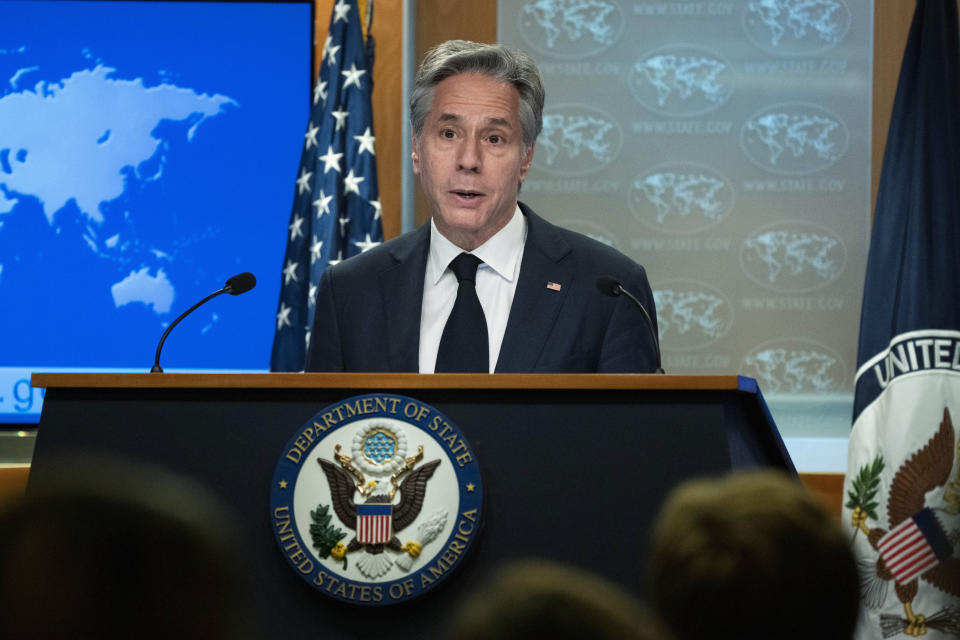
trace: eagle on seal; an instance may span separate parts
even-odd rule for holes
[[[319,457],[318,461],[328,481],[334,510],[341,522],[356,533],[358,524],[358,512],[362,508],[355,502],[354,495],[356,491],[366,498],[362,505],[383,505],[388,507],[392,528],[389,541],[382,543],[364,543],[356,534],[346,547],[346,553],[362,549],[371,554],[382,554],[385,548],[398,552],[409,551],[395,535],[414,522],[422,509],[428,481],[433,475],[440,463],[440,459],[429,462],[418,468],[412,468],[422,456],[422,451],[418,456],[407,460],[407,465],[390,479],[390,484],[383,482],[366,482],[362,474],[350,465],[348,456],[337,456],[340,466]],[[403,478],[399,484],[400,502],[393,505],[393,498],[397,489],[397,482]]]

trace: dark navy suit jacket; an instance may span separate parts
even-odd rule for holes
[[[536,372],[626,372],[643,373],[655,371],[655,349],[641,313],[625,296],[609,297],[598,292],[596,278],[609,274],[642,302],[656,323],[654,301],[644,268],[614,249],[581,234],[552,225],[521,203],[520,207],[528,222],[528,232],[517,286],[496,368],[497,373]],[[420,320],[425,271],[430,237],[429,223],[415,230],[325,270],[319,285],[306,369],[310,371],[418,372]]]

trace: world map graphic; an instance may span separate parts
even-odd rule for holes
[[[19,69],[9,83],[14,90],[0,99],[0,214],[10,213],[22,200],[33,199],[56,235],[64,233],[64,219],[72,216],[82,226],[81,239],[94,256],[129,273],[109,286],[115,307],[138,302],[151,307],[155,313],[169,313],[176,292],[164,269],[174,261],[175,249],[185,238],[153,235],[149,240],[142,237],[128,207],[116,206],[132,184],[142,184],[162,179],[167,159],[165,152],[174,141],[154,134],[160,124],[188,125],[184,138],[189,143],[203,122],[237,103],[227,96],[202,94],[170,84],[146,87],[141,79],[128,80],[115,78],[116,69],[97,64],[93,69],[78,70],[57,84],[40,80],[31,89],[17,90],[36,68]],[[127,117],[123,112],[136,113],[136,118]]]
[[[21,411],[20,393],[10,390],[37,370],[149,370],[160,334],[178,315],[236,274],[247,270],[258,276],[259,286],[243,297],[214,299],[181,324],[164,347],[163,367],[178,370],[264,370],[268,367],[286,231],[310,99],[309,4],[0,1],[5,27],[0,35],[0,306],[0,416]]]

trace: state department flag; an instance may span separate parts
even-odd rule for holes
[[[271,371],[303,371],[314,316],[316,289],[322,273],[327,267],[379,244],[383,240],[374,142],[371,101],[373,57],[373,38],[364,40],[357,3],[338,0],[333,9],[327,37],[322,52],[322,63],[313,93],[311,111],[294,191],[294,201],[290,218],[270,367]],[[367,14],[372,15],[372,0],[367,0]]]
[[[960,454],[958,447],[960,419],[960,54],[956,0],[918,0],[907,41],[888,137],[872,232],[862,310],[852,432],[850,438],[843,515],[861,571],[861,617],[856,638],[924,637],[933,640],[960,637]]]

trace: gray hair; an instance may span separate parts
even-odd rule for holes
[[[512,84],[519,93],[519,114],[525,147],[529,149],[534,143],[542,128],[542,116],[545,94],[539,71],[532,59],[524,52],[498,44],[485,44],[462,40],[450,40],[434,47],[427,52],[418,70],[409,104],[411,128],[418,139],[421,135],[427,114],[432,107],[436,85],[448,77],[464,73],[481,73],[495,80]]]

